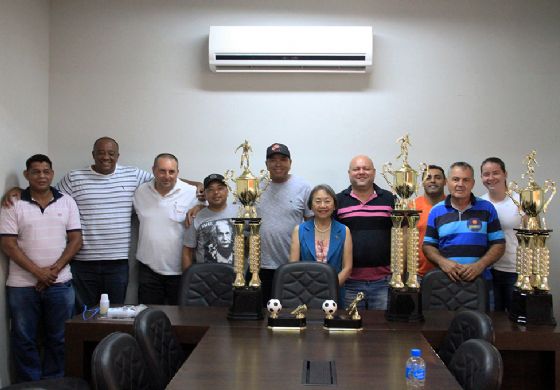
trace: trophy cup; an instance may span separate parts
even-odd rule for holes
[[[554,181],[546,180],[541,188],[534,180],[535,168],[537,164],[535,151],[531,151],[525,158],[524,162],[527,166],[527,172],[521,176],[528,179],[528,185],[524,188],[520,188],[516,182],[509,182],[507,194],[517,206],[522,217],[521,228],[515,229],[518,242],[518,247],[516,255],[516,266],[518,277],[512,296],[511,310],[509,315],[511,321],[522,324],[556,325],[553,313],[553,305],[548,282],[550,258],[549,250],[546,246],[546,241],[549,237],[552,230],[547,229],[545,219],[541,214],[545,214],[549,204],[556,192],[556,187]],[[550,191],[550,195],[546,201],[545,196]],[[514,194],[518,194],[519,200]]]
[[[362,319],[358,311],[358,303],[365,297],[363,292],[358,292],[356,296],[347,309],[346,315],[336,316],[334,315],[337,309],[337,305],[335,301],[329,300],[324,301],[322,308],[325,314],[324,324],[324,328],[330,331],[356,331],[362,329]]]
[[[385,317],[390,321],[410,322],[423,320],[420,291],[417,275],[418,267],[419,234],[417,225],[421,211],[415,209],[414,200],[410,198],[416,193],[417,189],[418,172],[411,167],[408,162],[408,149],[411,145],[408,134],[396,140],[400,145],[401,152],[396,158],[402,158],[402,166],[397,170],[391,170],[392,164],[387,162],[383,167],[382,175],[397,197],[395,208],[391,213],[391,218],[393,226],[391,230],[391,269],[392,275],[389,285],[389,298]],[[403,281],[405,250],[406,250],[407,267],[408,277],[405,285]],[[427,169],[427,165],[422,163],[419,170],[424,174]],[[408,240],[405,249],[405,226],[408,227]],[[392,175],[392,180],[389,179],[388,174]]]
[[[240,176],[234,179],[234,174],[232,170],[225,171],[225,179],[235,184],[235,191],[230,191],[241,204],[239,210],[238,217],[233,219],[235,229],[234,248],[234,265],[235,279],[233,285],[233,302],[228,313],[228,319],[257,320],[263,319],[261,282],[259,278],[260,260],[260,236],[259,232],[261,221],[256,212],[256,202],[269,183],[268,172],[262,169],[258,178],[251,173],[249,166],[249,155],[252,150],[251,146],[246,139],[235,151],[242,149],[241,161],[240,165],[242,172]],[[247,286],[244,275],[245,245],[245,227],[247,223],[249,227],[248,250],[249,268],[251,278]]]

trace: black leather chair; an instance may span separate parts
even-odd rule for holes
[[[29,382],[24,382],[15,384],[8,386],[2,388],[2,390],[24,390],[22,389],[35,390],[89,390],[90,388],[88,383],[84,380],[80,378],[68,377],[63,377],[61,378],[55,378]]]
[[[467,309],[483,311],[488,311],[488,295],[486,283],[483,279],[479,277],[472,282],[465,282],[461,281],[457,282],[452,281],[444,272],[439,269],[434,269],[427,273],[424,277],[421,284],[422,304],[423,310],[452,310]]]
[[[135,337],[145,357],[149,369],[153,374],[155,384],[158,389],[164,389],[183,363],[186,357],[172,329],[171,324],[166,314],[159,310],[148,308],[139,313],[134,321],[134,329]]]
[[[233,298],[233,291],[232,287],[235,277],[234,271],[231,265],[215,263],[192,264],[182,275],[178,300],[180,306],[230,306]]]
[[[321,308],[323,301],[327,299],[332,299],[338,302],[338,279],[336,271],[330,266],[324,263],[300,261],[292,263],[285,264],[279,267],[274,274],[271,298],[275,298],[280,300],[283,307],[288,308],[294,308],[301,304],[306,304],[308,308],[313,309]]]
[[[486,313],[470,310],[464,310],[457,312],[449,327],[446,335],[438,350],[438,354],[443,362],[448,366],[457,349],[466,341],[470,339],[482,339],[492,344],[494,343],[494,331],[491,318]]]
[[[92,376],[94,389],[99,390],[151,390],[156,388],[153,383],[151,374],[144,359],[143,354],[136,340],[130,334],[119,332],[114,332],[105,337],[97,346],[94,351],[92,357]]]
[[[497,390],[501,387],[503,371],[503,364],[501,356],[498,350],[491,344],[484,340],[476,339],[472,339],[463,343],[455,353],[448,367],[464,390]]]

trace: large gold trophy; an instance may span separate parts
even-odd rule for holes
[[[242,172],[240,176],[234,179],[234,171],[228,170],[225,174],[225,178],[235,184],[235,190],[231,191],[240,204],[238,217],[233,219],[235,228],[234,251],[234,265],[235,279],[233,284],[234,292],[233,303],[228,314],[229,319],[257,320],[263,318],[261,282],[259,278],[260,262],[260,231],[261,219],[257,216],[256,203],[269,182],[268,172],[262,169],[258,178],[251,173],[249,166],[249,155],[252,150],[251,146],[246,139],[236,150],[242,149],[241,161],[240,165]],[[247,287],[244,275],[245,265],[245,225],[249,225],[248,248],[249,270],[252,275]]]
[[[524,162],[527,167],[527,172],[521,176],[529,180],[526,188],[520,188],[516,182],[510,182],[508,188],[508,194],[513,201],[517,205],[522,216],[522,222],[519,229],[515,229],[518,242],[516,265],[518,277],[512,297],[511,309],[509,315],[512,321],[523,324],[537,324],[552,325],[556,324],[553,314],[552,296],[548,282],[550,259],[550,254],[546,244],[552,230],[547,229],[545,219],[541,214],[545,214],[549,204],[556,192],[556,187],[554,182],[550,180],[545,181],[542,187],[535,182],[536,152],[532,151],[525,158]],[[550,195],[546,201],[545,196],[550,191]]]
[[[418,267],[419,234],[417,225],[421,211],[415,209],[415,204],[412,198],[417,193],[419,173],[408,164],[408,149],[411,145],[408,134],[396,140],[400,144],[401,152],[396,158],[402,158],[402,166],[396,170],[392,170],[392,163],[386,163],[383,167],[382,175],[397,197],[395,208],[391,213],[391,218],[393,226],[391,230],[391,269],[392,275],[389,285],[389,296],[387,310],[385,315],[388,320],[410,322],[423,320],[419,287],[417,275]],[[405,259],[406,253],[406,271],[409,273],[405,284],[403,281]],[[423,162],[420,167],[423,176],[427,168]],[[392,180],[389,179],[388,174],[392,175]],[[404,234],[407,227],[407,235]]]

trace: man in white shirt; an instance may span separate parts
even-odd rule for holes
[[[138,302],[146,304],[177,304],[180,279],[182,272],[181,260],[183,239],[185,230],[184,223],[187,211],[198,203],[195,186],[177,180],[179,172],[177,159],[174,155],[167,153],[162,153],[155,158],[152,170],[155,179],[141,185],[134,194],[133,202],[140,224],[137,251],[136,256],[139,262],[139,277]]]

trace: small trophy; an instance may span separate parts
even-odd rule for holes
[[[238,217],[233,219],[235,229],[234,250],[234,265],[235,279],[233,284],[234,292],[233,303],[228,314],[228,319],[257,320],[263,319],[261,282],[259,278],[260,260],[260,231],[261,219],[257,217],[256,203],[269,182],[268,174],[265,170],[261,170],[260,177],[255,177],[251,172],[249,166],[249,155],[252,150],[251,146],[246,139],[235,151],[242,149],[241,161],[240,165],[242,172],[235,180],[233,170],[226,171],[225,178],[235,184],[235,191],[230,190],[236,199],[241,203]],[[245,237],[244,233],[246,222],[249,226],[249,235],[248,239],[249,249],[248,255],[251,278],[247,287],[244,275],[245,245]]]
[[[556,325],[553,313],[553,305],[548,282],[550,259],[549,250],[546,246],[546,242],[552,230],[547,229],[544,216],[549,204],[556,192],[556,187],[554,182],[550,180],[545,181],[542,188],[534,180],[535,167],[537,166],[536,151],[532,151],[524,159],[527,169],[526,173],[521,176],[529,180],[526,188],[520,188],[516,182],[509,182],[507,194],[518,207],[522,218],[520,229],[515,229],[518,242],[518,247],[516,255],[516,266],[518,277],[512,297],[511,309],[509,316],[512,321],[522,324],[551,325]],[[550,195],[545,202],[545,196],[549,191]],[[515,193],[519,196],[519,200],[513,194]]]
[[[304,304],[298,306],[290,313],[293,317],[280,316],[280,312],[283,307],[278,299],[270,299],[267,304],[267,309],[269,313],[268,322],[268,328],[275,330],[281,329],[284,330],[301,330],[306,328],[306,318],[307,306]]]
[[[347,309],[346,315],[336,316],[335,315],[338,306],[334,300],[327,300],[323,302],[322,308],[325,314],[324,324],[324,328],[330,331],[354,331],[362,329],[362,319],[358,312],[358,303],[365,298],[363,292],[358,292],[358,293]]]
[[[397,197],[395,208],[391,213],[391,218],[393,226],[391,230],[391,268],[392,276],[390,281],[388,306],[385,315],[389,321],[411,322],[423,320],[418,278],[417,279],[418,266],[419,234],[417,225],[421,211],[415,209],[415,204],[412,198],[417,191],[418,172],[411,167],[408,162],[408,149],[411,145],[408,134],[396,140],[400,145],[400,153],[396,158],[402,158],[402,166],[397,170],[391,170],[392,164],[387,162],[383,167],[382,175]],[[408,274],[406,285],[403,281],[405,250],[407,262],[406,270]],[[423,162],[419,167],[424,176],[428,166]],[[408,239],[405,249],[405,226],[408,226]],[[388,174],[392,175],[393,181],[389,179]]]

